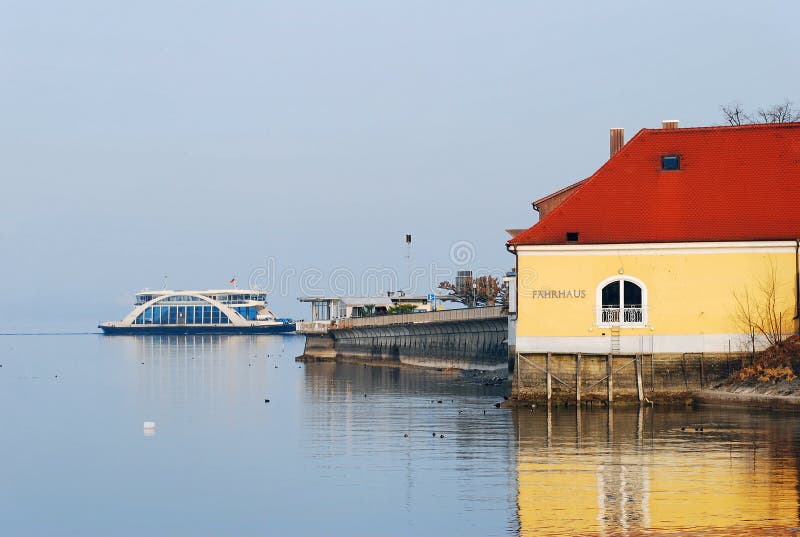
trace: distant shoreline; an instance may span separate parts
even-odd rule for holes
[[[0,332],[0,336],[51,336],[74,335],[102,335],[102,331],[97,331],[95,332]]]

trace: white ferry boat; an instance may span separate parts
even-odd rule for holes
[[[226,333],[230,334],[259,333],[275,333],[294,332],[296,323],[290,319],[278,318],[267,308],[266,293],[250,290],[226,289],[201,291],[165,290],[153,291],[147,290],[137,293],[134,308],[122,321],[101,322],[98,326],[106,334],[189,334]]]

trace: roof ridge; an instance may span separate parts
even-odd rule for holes
[[[533,205],[537,205],[544,201],[548,200],[573,188],[580,186],[580,184],[586,181],[589,178],[587,177],[577,181],[576,181],[558,190],[540,198],[533,201]]]
[[[759,123],[739,125],[722,125],[708,126],[682,127],[669,129],[659,128],[646,128],[640,129],[651,133],[668,134],[672,134],[680,132],[713,131],[748,130],[777,129],[800,128],[800,122],[784,122],[782,123]]]

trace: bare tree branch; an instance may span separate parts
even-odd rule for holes
[[[723,105],[720,107],[727,122],[731,125],[741,125],[751,123],[753,122],[743,109],[741,104],[737,102],[727,105]]]
[[[795,122],[800,121],[800,109],[794,107],[793,102],[787,99],[784,103],[778,104],[768,108],[759,108],[756,112],[748,114],[744,110],[741,104],[737,102],[731,103],[720,107],[726,122],[730,125],[763,124]]]

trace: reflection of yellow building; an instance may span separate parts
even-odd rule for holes
[[[598,527],[598,491],[596,467],[577,457],[572,461],[541,462],[541,455],[531,453],[523,459],[522,453],[518,464],[519,508],[519,520],[523,535],[542,535],[587,534],[596,532]]]
[[[733,528],[753,530],[772,527],[787,528],[798,526],[797,472],[794,462],[784,467],[776,466],[769,461],[753,457],[751,453],[737,453],[734,461],[722,445],[720,450],[712,453],[676,453],[671,456],[657,457],[653,462],[650,472],[652,486],[649,499],[650,527],[659,530],[676,530],[695,527],[729,529]]]
[[[764,446],[754,454],[749,442],[732,444],[729,438],[695,440],[690,433],[675,433],[677,438],[666,438],[653,445],[650,440],[623,439],[636,436],[634,420],[629,413],[622,424],[618,414],[615,441],[608,442],[599,427],[580,438],[560,427],[560,436],[553,439],[549,447],[535,445],[531,437],[542,434],[540,423],[520,424],[520,446],[518,454],[518,512],[522,536],[557,535],[599,535],[684,534],[690,531],[757,535],[761,529],[797,527],[798,521],[798,477],[795,459],[777,457]]]

